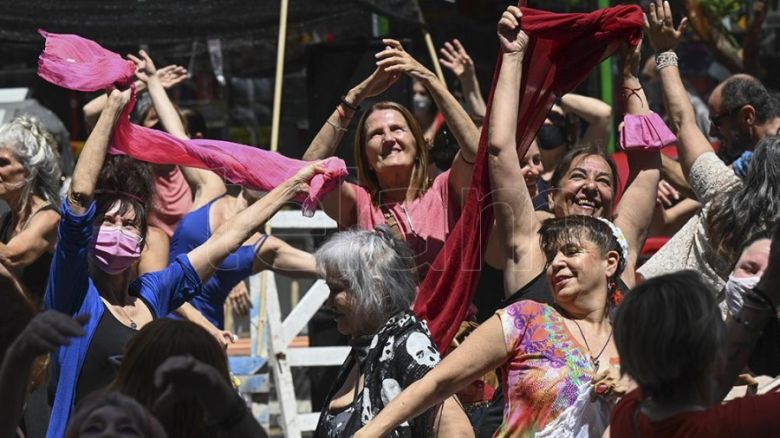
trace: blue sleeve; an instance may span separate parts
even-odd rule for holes
[[[157,318],[165,316],[175,310],[200,291],[201,280],[189,261],[187,254],[182,254],[174,259],[166,268],[160,271],[145,274],[135,280],[131,286],[154,310]]]
[[[76,215],[70,210],[67,199],[62,204],[60,221],[58,231],[58,241],[50,268],[50,273],[44,299],[44,305],[46,309],[53,309],[71,315],[75,314],[81,306],[89,287],[88,266],[88,252],[93,230],[93,225],[96,207],[93,201],[82,216]]]

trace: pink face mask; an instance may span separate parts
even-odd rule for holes
[[[103,271],[110,274],[116,274],[122,272],[130,267],[140,257],[142,238],[136,233],[123,228],[111,225],[102,225],[93,238],[90,248],[90,256],[92,261]]]

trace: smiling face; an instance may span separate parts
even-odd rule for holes
[[[558,182],[558,186],[550,195],[550,203],[556,217],[561,217],[578,214],[587,216],[608,218],[612,212],[612,205],[614,193],[613,173],[609,165],[603,157],[596,155],[583,155],[573,159],[569,169]]]
[[[28,172],[12,151],[7,147],[0,145],[0,199],[7,200],[20,194],[27,182]]]
[[[360,333],[360,322],[356,313],[356,300],[354,294],[347,289],[342,280],[333,276],[326,276],[326,282],[330,291],[329,297],[325,305],[335,313],[335,318],[337,329],[341,334],[349,336],[358,336]]]
[[[366,139],[365,152],[369,168],[379,175],[391,169],[400,167],[409,168],[413,167],[417,153],[416,141],[406,120],[400,112],[390,109],[380,109],[371,113],[366,120],[365,127]]]
[[[575,241],[564,242],[558,247],[546,254],[547,262],[546,276],[556,303],[570,303],[585,294],[598,294],[603,293],[605,298],[608,292],[608,278],[615,274],[619,260],[618,254],[614,251],[610,251],[604,254],[598,246],[586,239],[579,239]]]
[[[82,424],[78,432],[78,437],[83,438],[116,437],[143,437],[142,429],[132,417],[116,406],[104,406],[92,412]]]
[[[538,192],[538,181],[544,170],[541,159],[540,151],[536,140],[534,140],[528,150],[525,156],[521,159],[520,164],[526,186],[530,195],[532,198],[536,196]]]
[[[741,278],[756,277],[762,276],[768,264],[771,243],[771,239],[759,239],[744,249],[735,266],[732,276]]]

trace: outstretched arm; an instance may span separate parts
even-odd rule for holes
[[[162,124],[166,131],[175,137],[184,140],[189,139],[182,120],[178,112],[166,92],[160,72],[155,66],[152,60],[145,51],[141,50],[139,54],[140,58],[132,55],[127,55],[136,65],[136,74],[140,81],[145,83],[151,98],[153,105]],[[224,193],[226,189],[224,182],[220,177],[210,170],[185,167],[181,167],[181,171],[193,191],[194,196],[192,209],[194,210]]]
[[[219,227],[206,242],[188,253],[189,261],[203,282],[212,275],[216,269],[228,255],[234,252],[253,234],[260,229],[267,220],[287,202],[292,200],[298,194],[309,190],[308,183],[315,174],[325,172],[324,168],[315,163],[305,167],[295,175],[275,188],[258,201],[242,211]]]
[[[524,54],[529,39],[519,26],[521,14],[519,8],[509,7],[500,20],[498,30],[502,60],[489,118],[489,150],[488,161],[496,220],[495,231],[498,235],[498,241],[505,243],[503,254],[504,283],[506,293],[511,294],[526,284],[544,268],[544,257],[536,237],[540,224],[534,212],[532,200],[524,183],[516,143],[516,128],[520,101],[519,92]]]
[[[295,278],[312,278],[317,277],[318,273],[313,255],[305,251],[296,248],[284,241],[273,236],[268,236],[260,249],[255,260],[253,267],[253,272],[258,272],[265,269],[270,269],[276,272]]]
[[[645,15],[645,30],[656,53],[656,61],[660,68],[659,72],[664,100],[672,130],[677,132],[679,159],[685,178],[689,178],[691,168],[698,157],[707,152],[713,152],[711,144],[698,127],[694,111],[682,81],[673,50],[678,46],[687,26],[687,18],[682,19],[676,30],[673,25],[673,19],[669,4],[658,1],[650,4],[649,18]],[[668,62],[664,62],[663,58],[669,58]]]
[[[630,171],[628,185],[617,209],[615,221],[626,237],[629,247],[629,257],[622,276],[623,281],[630,287],[635,283],[635,268],[652,220],[656,204],[658,186],[660,178],[660,152],[656,150],[649,151],[634,150],[626,152]],[[631,47],[624,46],[622,50],[623,95],[627,115],[650,115],[649,105],[637,76],[641,54],[641,44]]]
[[[498,367],[508,359],[510,353],[507,351],[501,322],[497,314],[481,325],[458,347],[422,378],[409,386],[387,405],[367,424],[355,434],[356,438],[384,436],[400,424],[421,414],[431,407],[440,403],[485,373]]]
[[[444,46],[440,50],[441,55],[440,64],[452,71],[458,78],[460,82],[466,105],[474,116],[484,117],[486,110],[486,105],[481,92],[473,61],[457,38],[450,42],[445,42]]]

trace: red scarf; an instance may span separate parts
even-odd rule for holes
[[[522,8],[521,28],[529,35],[530,41],[524,58],[517,135],[518,156],[523,157],[556,98],[574,90],[602,60],[612,55],[622,42],[636,43],[641,39],[643,19],[641,9],[635,5],[614,7],[588,13],[560,14],[526,8]],[[493,220],[487,159],[488,123],[495,85],[501,62],[500,56],[495,70],[472,179],[471,189],[461,217],[433,264],[421,286],[414,308],[416,315],[427,320],[433,337],[440,351],[445,351],[465,317],[471,302],[479,276],[484,250]]]

